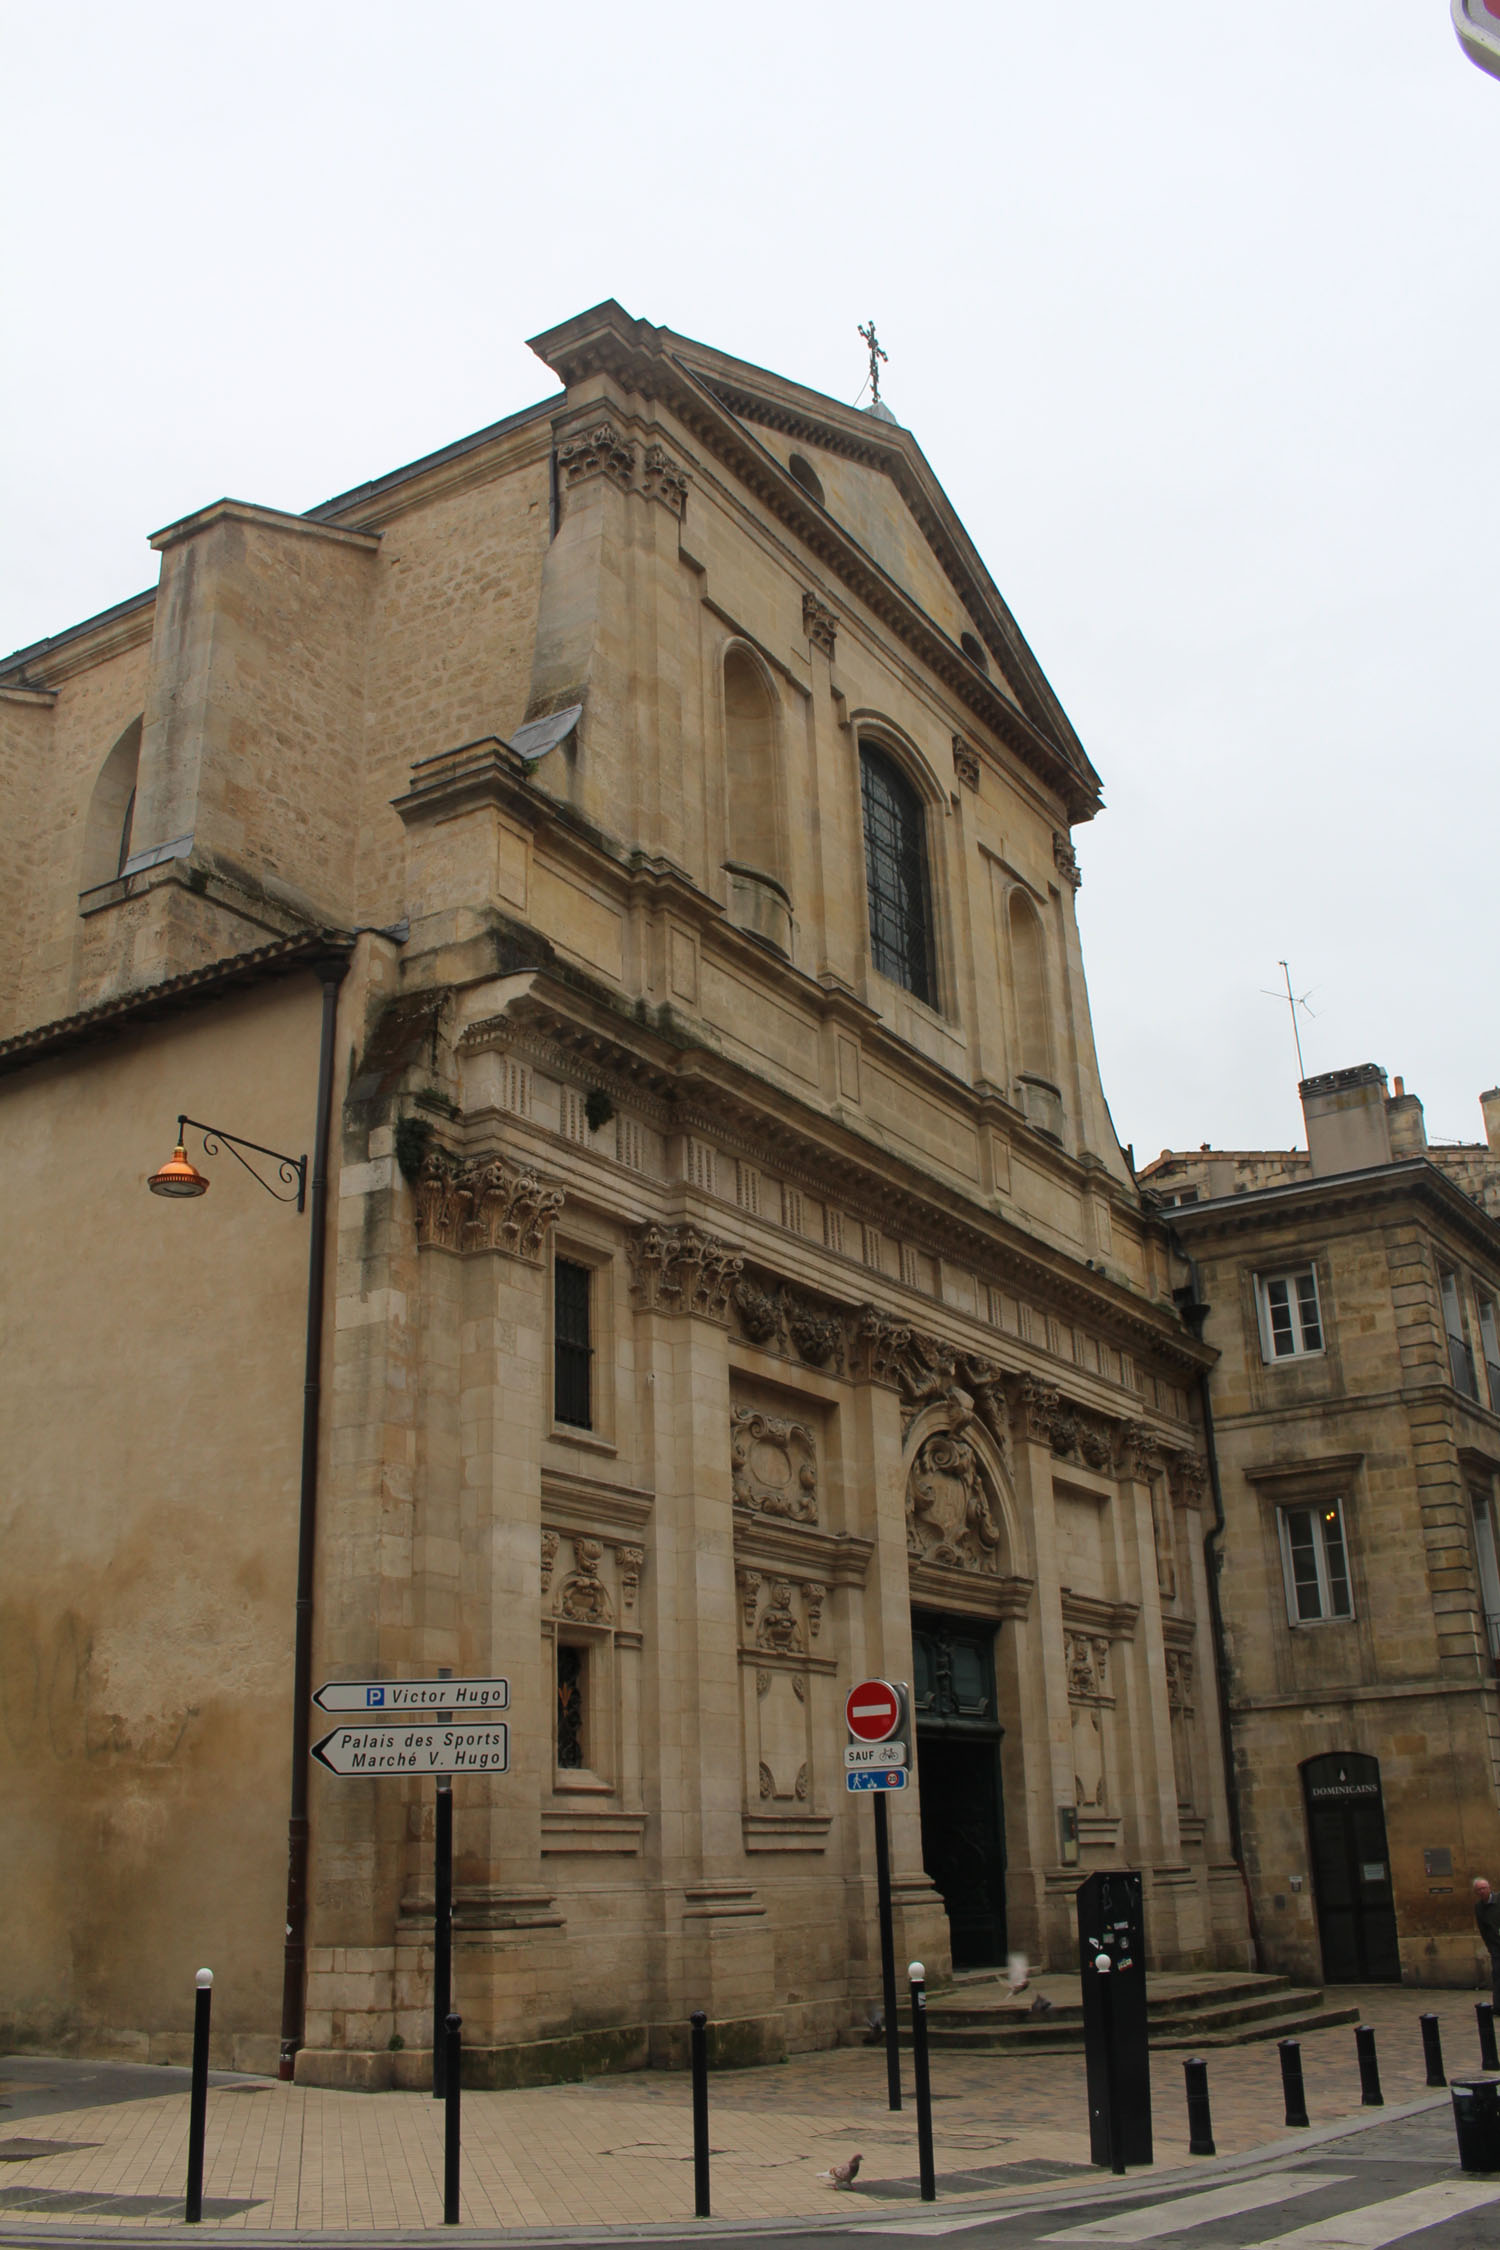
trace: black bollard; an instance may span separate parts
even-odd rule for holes
[[[936,2197],[932,2126],[924,1964],[914,1960],[908,1968],[911,1991],[913,2059],[918,2135],[920,2198],[925,2201],[934,2201]]]
[[[1500,2053],[1497,2053],[1493,2005],[1489,2002],[1476,2003],[1476,2011],[1481,2057],[1481,2068],[1488,2071],[1500,2071]]]
[[[1361,2086],[1362,2106],[1384,2106],[1380,2081],[1374,2028],[1368,2025],[1358,2025],[1355,2034]]]
[[[461,2091],[461,2016],[450,2012],[444,2021],[444,2225],[458,2225],[460,2221]]]
[[[705,2219],[711,2217],[710,2190],[706,2013],[700,2010],[691,2014],[691,2061],[695,2203],[695,2216]]]
[[[1213,2136],[1206,2061],[1193,2057],[1185,2060],[1184,2066],[1191,2155],[1213,2156],[1216,2152]]]
[[[213,1973],[207,1968],[197,1971],[193,2044],[191,2071],[188,2162],[184,2218],[186,2223],[201,2222],[211,2009]]]
[[[1285,2107],[1285,2124],[1289,2127],[1308,2127],[1310,2121],[1307,2113],[1299,2042],[1293,2039],[1285,2039],[1277,2043],[1281,2066]]]
[[[1421,2027],[1426,2067],[1426,2083],[1428,2087],[1444,2087],[1448,2083],[1444,2073],[1439,2020],[1435,2013],[1423,2013],[1419,2019]]]

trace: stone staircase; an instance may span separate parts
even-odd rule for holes
[[[1326,2005],[1322,1989],[1295,1986],[1286,1976],[1207,1972],[1149,1975],[1147,2003],[1150,2041],[1153,2047],[1199,2049],[1295,2037],[1359,2022],[1358,2008]],[[930,2047],[973,2052],[1029,2054],[1065,2051],[1082,2045],[1082,2006],[1078,1976],[1045,1973],[1033,1979],[1021,1996],[1013,1995],[1002,1974],[967,1971],[927,2000]],[[1032,2013],[1032,2001],[1039,1995],[1052,2003],[1044,2014]],[[903,2042],[910,2042],[903,2004]]]

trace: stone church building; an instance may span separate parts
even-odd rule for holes
[[[0,1139],[7,1171],[2,1776],[12,1938],[0,1976],[4,2036],[158,2058],[182,2052],[196,1966],[212,1964],[225,2058],[339,2086],[422,2082],[431,1978],[433,1785],[308,1770],[305,1688],[320,1679],[506,1675],[511,1771],[455,1781],[455,1990],[476,2075],[494,2082],[671,2056],[701,2006],[722,2060],[766,2058],[845,2036],[878,1987],[871,1815],[844,1787],[842,1697],[866,1673],[914,1683],[918,1787],[890,1799],[899,1943],[932,1968],[1073,1957],[1073,1890],[1090,1867],[1140,1867],[1157,1966],[1245,1965],[1245,1894],[1230,1848],[1204,1542],[1212,1524],[1195,1391],[1209,1358],[1174,1307],[1163,1223],[1143,1209],[1099,1087],[1075,913],[1074,831],[1101,807],[1097,775],[916,443],[883,409],[856,411],[602,304],[535,341],[561,389],[537,406],[300,516],[226,500],[156,534],[157,587],[0,665],[0,839],[13,933],[0,965]],[[182,1114],[256,1145],[280,1209],[194,1124],[183,1135],[212,1192],[171,1205],[146,1194]],[[276,1158],[313,1151],[308,1210]],[[324,1214],[327,1276],[309,1290],[309,1231]]]

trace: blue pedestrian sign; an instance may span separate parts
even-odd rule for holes
[[[906,1768],[894,1767],[853,1769],[846,1771],[846,1789],[851,1792],[878,1790],[905,1789],[909,1783]]]

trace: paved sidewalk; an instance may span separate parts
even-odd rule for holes
[[[249,2079],[212,2086],[208,2099],[204,2229],[214,2232],[411,2230],[439,2226],[442,2210],[443,2110],[429,2095],[346,2094]],[[693,2216],[690,2097],[686,2075],[648,2072],[522,2092],[466,2092],[463,2103],[463,2224],[487,2230],[674,2225]],[[899,2116],[887,2110],[883,2050],[859,2047],[797,2058],[785,2065],[711,2076],[712,2199],[715,2222],[897,2218],[916,2185],[915,2115],[910,2093]],[[0,2117],[0,2241],[44,2242],[54,2233],[129,2236],[181,2219],[188,2122],[185,2092],[38,2113],[32,2058],[25,2117]],[[971,2196],[976,2209],[1055,2181],[1059,2189],[1108,2177],[1090,2171],[1082,2053],[997,2058],[938,2053],[932,2057],[936,2162],[942,2201]],[[1418,2015],[1427,2009],[1439,2015],[1449,2075],[1478,2069],[1474,1995],[1383,1987],[1338,1991],[1376,2028],[1385,2100],[1392,2108],[1427,2096]],[[1207,2058],[1218,2152],[1232,2158],[1286,2139],[1274,2042],[1214,2051]],[[1353,2029],[1345,2027],[1305,2037],[1301,2048],[1313,2127],[1362,2114]],[[1158,2173],[1188,2161],[1181,2053],[1157,2052],[1151,2062]],[[864,2154],[858,2195],[825,2188],[815,2175],[858,2149]],[[21,2147],[53,2142],[51,2152],[23,2158]]]

